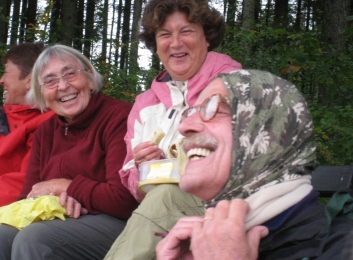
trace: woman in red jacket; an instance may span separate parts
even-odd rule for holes
[[[4,107],[0,108],[0,169],[0,207],[16,201],[19,196],[25,177],[25,173],[27,169],[29,157],[32,145],[32,139],[33,133],[38,127],[43,122],[54,115],[54,112],[41,113],[41,110],[28,104],[25,98],[27,92],[30,87],[31,73],[32,68],[37,58],[44,48],[44,43],[24,43],[14,46],[6,53],[3,59],[4,73],[0,79],[0,83],[3,87],[3,101]]]
[[[44,110],[48,107],[57,114],[38,128],[33,138],[33,146],[25,181],[21,194],[21,198],[49,195],[60,196],[60,204],[66,207],[66,215],[74,217],[64,220],[56,219],[31,224],[20,231],[8,226],[0,225],[0,259],[102,259],[116,238],[124,228],[126,220],[137,206],[137,202],[121,182],[119,172],[126,153],[124,138],[126,131],[126,121],[132,105],[122,101],[104,96],[98,92],[102,86],[102,77],[85,56],[72,48],[61,45],[55,45],[44,50],[34,65],[32,84],[27,98]]]

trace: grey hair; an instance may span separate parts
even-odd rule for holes
[[[98,92],[102,88],[103,84],[103,76],[98,72],[87,58],[82,54],[78,51],[70,47],[61,44],[57,44],[52,46],[47,47],[40,55],[36,61],[33,67],[31,79],[31,86],[26,96],[28,103],[38,106],[42,111],[45,111],[47,107],[46,106],[45,101],[41,92],[41,87],[39,81],[39,76],[51,60],[51,58],[55,57],[61,60],[65,60],[69,58],[75,58],[85,69],[91,73],[86,73],[92,78],[93,84],[93,88],[92,92]]]

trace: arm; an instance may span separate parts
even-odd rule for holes
[[[99,117],[99,127],[97,132],[93,133],[96,139],[94,143],[98,143],[91,149],[100,150],[93,156],[89,156],[90,158],[101,157],[101,161],[97,163],[93,163],[91,168],[85,171],[91,171],[85,174],[81,171],[74,177],[67,190],[67,194],[81,203],[83,207],[87,209],[90,213],[104,213],[113,216],[125,219],[129,217],[132,211],[137,207],[137,203],[128,190],[123,186],[118,172],[121,168],[126,153],[126,149],[124,141],[124,136],[126,132],[126,120],[131,107],[130,104],[125,103],[112,107],[107,110],[103,111]]]
[[[145,131],[145,127],[140,117],[140,112],[142,108],[140,106],[141,101],[139,96],[138,97],[128,117],[127,132],[125,136],[126,150],[126,156],[122,168],[119,172],[123,185],[128,188],[131,194],[140,202],[145,196],[138,191],[139,174],[138,165],[144,161],[154,159],[158,159],[161,152],[159,148],[151,143],[147,142],[147,138],[144,137]]]

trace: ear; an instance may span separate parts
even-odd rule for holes
[[[25,84],[26,90],[29,90],[31,85],[31,72],[30,74],[26,76],[25,80]]]

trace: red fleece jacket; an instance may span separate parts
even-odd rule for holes
[[[132,105],[128,103],[96,93],[92,95],[90,102],[81,116],[73,122],[68,124],[60,117],[56,116],[46,122],[34,133],[33,146],[25,182],[21,194],[21,198],[25,198],[35,183],[58,178],[64,178],[72,180],[67,190],[68,195],[76,199],[92,214],[102,213],[123,219],[127,219],[138,204],[128,190],[122,185],[119,174],[126,152],[124,137],[126,130],[126,121]]]
[[[38,127],[42,123],[54,115],[54,112],[41,113],[39,109],[26,105],[7,105],[3,107],[10,128],[10,132],[7,136],[0,135],[0,207],[16,201],[20,193],[25,177],[25,173],[27,169],[29,157],[32,145],[32,139],[33,133]]]

